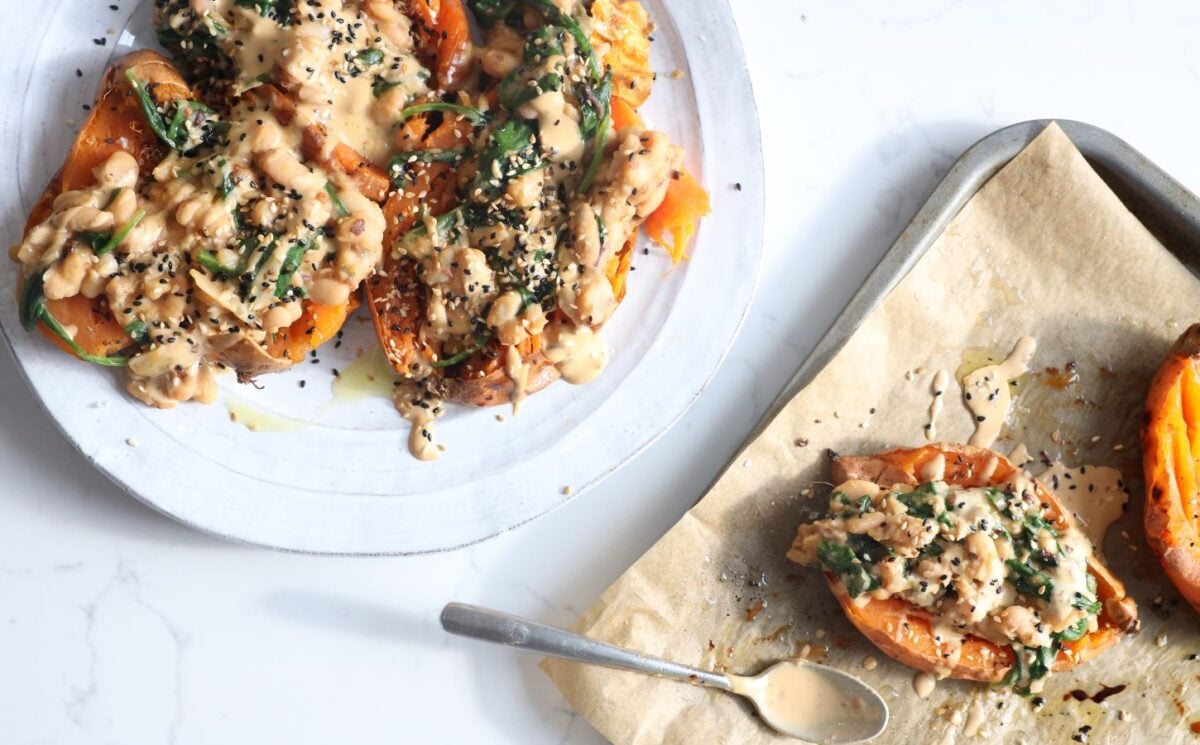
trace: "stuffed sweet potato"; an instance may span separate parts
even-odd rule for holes
[[[638,228],[676,194],[675,205],[659,223],[674,228],[707,212],[707,194],[681,169],[682,152],[660,133],[647,130],[634,110],[650,95],[649,20],[637,1],[604,0],[591,4],[523,0],[509,3],[470,3],[483,34],[477,79],[443,86],[404,113],[397,154],[389,169],[396,188],[385,207],[388,223],[384,272],[367,282],[367,302],[389,362],[409,382],[397,388],[397,405],[418,415],[427,442],[432,412],[440,413],[443,401],[480,406],[513,403],[561,378],[582,384],[597,376],[607,360],[607,348],[598,333],[623,299]],[[683,229],[671,250],[678,258],[691,233]]]
[[[183,72],[154,52],[134,52],[106,73],[94,108],[63,166],[32,213],[23,241],[11,253],[22,266],[21,317],[27,327],[41,326],[59,345],[88,362],[128,368],[130,393],[148,403],[165,408],[190,399],[211,401],[215,395],[214,372],[231,367],[243,379],[288,368],[336,333],[359,301],[355,290],[380,265],[385,219],[381,205],[393,187],[380,166],[394,149],[390,121],[427,89],[406,5],[362,0],[334,0],[323,13],[308,13],[289,6],[160,0],[156,5],[160,39],[179,56]]]
[[[1197,480],[1197,465],[1200,460],[1200,325],[1193,325],[1173,345],[1150,387],[1142,436],[1142,442],[1146,490],[1145,513],[1145,529],[1148,542],[1170,579],[1193,607],[1200,611],[1200,487]]]
[[[1047,488],[992,451],[961,445],[936,444],[909,450],[897,450],[873,456],[836,456],[831,468],[835,486],[827,519],[802,526],[788,558],[821,566],[849,620],[882,651],[909,666],[943,676],[989,682],[1009,681],[1024,689],[1037,688],[1048,673],[1070,668],[1102,653],[1136,625],[1136,607],[1122,585],[1100,561],[1070,515]]]

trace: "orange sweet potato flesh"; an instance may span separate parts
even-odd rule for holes
[[[363,195],[376,202],[384,202],[391,185],[385,173],[353,148],[341,142],[335,143],[332,148],[327,147],[329,134],[325,127],[319,124],[312,124],[302,129],[301,150],[305,158],[318,164],[328,171],[340,172],[348,176]],[[253,95],[268,105],[282,125],[290,124],[296,113],[296,105],[286,92],[272,84],[266,84],[252,90]]]
[[[420,331],[424,310],[424,301],[412,262],[393,256],[392,248],[405,233],[416,225],[423,207],[432,215],[440,215],[455,206],[455,175],[451,165],[434,163],[417,170],[409,186],[392,192],[384,205],[386,228],[384,236],[384,261],[382,270],[368,278],[365,287],[366,304],[372,316],[376,332],[390,365],[398,372],[406,373],[419,361],[431,361],[440,350],[431,347],[421,336]],[[398,146],[401,151],[413,151],[428,148],[447,149],[462,145],[471,130],[465,122],[443,118],[440,124],[433,124],[438,117],[417,116],[405,121],[398,138]]]
[[[165,156],[165,149],[147,125],[139,102],[126,77],[126,71],[131,70],[146,84],[151,95],[162,105],[180,98],[192,98],[192,92],[179,74],[164,57],[144,49],[129,54],[110,67],[103,77],[93,108],[71,148],[63,165],[32,209],[25,228],[26,233],[49,216],[54,201],[62,192],[84,188],[96,182],[93,171],[117,151],[123,150],[136,158],[143,173],[152,169]],[[62,325],[75,327],[75,341],[89,354],[104,356],[116,354],[133,343],[122,326],[112,315],[103,296],[93,299],[77,296],[65,299],[47,301],[47,309]],[[43,335],[69,354],[75,355],[61,339],[40,324]]]
[[[910,667],[935,673],[946,672],[952,678],[989,682],[1001,681],[1015,662],[1011,650],[975,636],[966,636],[959,660],[952,665],[941,656],[933,636],[930,618],[923,610],[895,597],[883,599],[872,598],[860,606],[849,597],[836,575],[825,574],[849,621],[886,654]],[[900,449],[872,456],[836,456],[831,469],[835,484],[850,479],[864,479],[888,486],[897,482],[917,486],[922,467],[939,456],[945,457],[945,482],[964,487],[999,485],[1009,480],[1018,470],[1010,461],[993,451],[969,446],[938,443],[914,449]],[[1067,670],[1102,653],[1118,641],[1123,633],[1136,627],[1136,610],[1123,585],[1094,555],[1088,561],[1089,570],[1097,581],[1098,598],[1103,605],[1097,630],[1076,641],[1065,643],[1054,664],[1055,671]],[[1048,504],[1047,517],[1061,524],[1074,522],[1049,490],[1035,482],[1043,503]]]
[[[676,263],[685,258],[686,248],[697,229],[700,219],[711,212],[711,208],[708,194],[695,178],[684,169],[674,175],[662,204],[645,220],[644,227],[648,235],[665,248]]]
[[[643,121],[633,105],[622,97],[614,95],[611,100],[612,121],[613,129],[618,132],[629,127],[645,128]]]
[[[1193,607],[1200,612],[1200,488],[1197,481],[1197,473],[1200,462],[1200,323],[1190,327],[1171,348],[1150,387],[1142,435],[1143,459],[1146,493],[1144,525],[1148,542],[1170,579]]]
[[[604,49],[603,62],[613,72],[613,90],[636,109],[650,96],[654,76],[650,64],[650,45],[651,23],[647,12],[638,0],[597,0],[591,5],[592,25],[591,40],[595,46]]]
[[[418,52],[427,66],[434,68],[437,86],[444,90],[456,91],[469,71],[472,57],[470,27],[468,16],[462,0],[409,0],[409,13],[418,44]]]
[[[279,359],[287,359],[296,364],[303,362],[308,353],[322,344],[334,338],[349,316],[360,305],[357,296],[353,296],[347,304],[333,306],[319,305],[308,300],[304,301],[302,315],[286,329],[275,334],[270,340],[267,346],[267,353],[272,357]]]

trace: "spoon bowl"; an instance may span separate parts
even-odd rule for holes
[[[814,743],[857,743],[876,737],[885,729],[889,716],[887,705],[878,693],[854,677],[836,669],[801,660],[779,662],[754,677],[727,676],[731,685],[729,690],[750,699],[763,721],[781,733]]]

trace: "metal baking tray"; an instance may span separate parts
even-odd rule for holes
[[[1023,122],[998,130],[972,145],[956,162],[871,273],[765,413],[738,451],[752,443],[774,418],[828,364],[870,314],[926,252],[967,202],[996,174],[1040,134],[1051,122],[1057,122],[1084,157],[1113,191],[1156,238],[1196,275],[1200,277],[1200,199],[1134,148],[1106,130],[1078,121],[1045,119]]]

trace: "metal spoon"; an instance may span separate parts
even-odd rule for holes
[[[570,660],[639,672],[710,687],[749,698],[764,721],[780,733],[812,742],[827,743],[858,743],[872,738],[883,732],[888,720],[888,706],[873,689],[849,674],[802,660],[780,662],[754,677],[728,676],[683,665],[598,641],[557,628],[497,611],[459,603],[450,603],[442,610],[441,625],[448,632]]]

